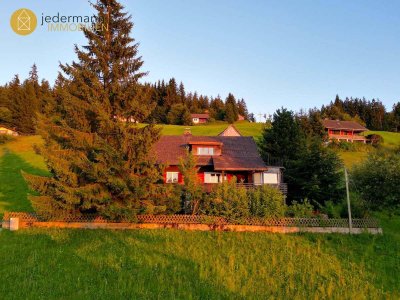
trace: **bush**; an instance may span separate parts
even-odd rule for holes
[[[248,201],[247,192],[245,188],[238,188],[236,185],[236,180],[232,179],[230,182],[226,181],[222,183],[217,185],[216,187],[209,195],[205,196],[202,207],[201,212],[202,213],[207,215],[218,216],[226,218],[228,222],[237,223],[244,223],[246,219],[250,216],[249,204]]]
[[[370,150],[370,148],[367,144],[356,142],[350,143],[352,142],[340,141],[332,140],[329,144],[329,148],[336,150],[344,151],[349,152],[359,152],[366,151]]]
[[[366,138],[370,141],[371,145],[375,147],[379,147],[384,141],[383,137],[381,135],[375,134],[369,134],[371,135],[367,135]]]
[[[348,212],[347,199],[342,199],[342,201],[336,204],[331,201],[326,202],[325,206],[322,208],[322,212],[326,214],[330,218],[348,218]],[[369,216],[369,210],[367,206],[365,201],[361,198],[359,194],[355,193],[351,193],[350,197],[351,201],[351,212],[353,218],[364,218]]]
[[[287,213],[286,215],[290,217],[301,218],[305,218],[312,217],[314,214],[314,208],[312,204],[306,199],[301,203],[296,201],[293,201],[291,205],[287,207]]]
[[[362,197],[370,208],[375,209],[389,208],[393,210],[400,207],[400,149],[396,151],[383,150],[376,152],[370,154],[364,163],[355,167],[351,175],[351,178],[354,182]]]
[[[286,208],[284,195],[276,188],[269,186],[265,185],[258,188],[254,189],[248,191],[250,214],[255,217],[268,218],[279,218],[284,216]]]
[[[160,191],[156,194],[158,195],[153,197],[153,200],[150,205],[146,206],[146,210],[142,213],[149,214],[173,214],[180,213],[182,210],[183,202],[182,198],[183,198],[183,185],[170,185],[160,185]]]
[[[279,218],[284,216],[286,209],[285,199],[282,193],[277,189],[267,185],[252,189],[247,190],[244,188],[236,186],[236,179],[234,179],[229,182],[225,182],[217,185],[211,194],[205,196],[202,206],[201,213],[207,215],[225,217],[228,222],[237,223],[244,223],[248,217],[269,218]]]
[[[4,144],[11,141],[15,140],[15,138],[13,136],[1,134],[0,137],[0,144]]]

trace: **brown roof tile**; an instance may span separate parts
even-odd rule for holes
[[[158,142],[154,145],[154,152],[158,161],[161,163],[172,165],[178,165],[180,158],[185,156],[187,147],[189,143],[212,142],[217,142],[222,143],[222,155],[218,156],[197,156],[199,166],[214,165],[215,170],[266,170],[267,168],[260,156],[256,145],[252,137],[245,137],[241,136],[237,137],[215,136],[185,136],[162,136]]]
[[[194,118],[202,118],[209,119],[209,114],[191,114],[191,117]]]
[[[348,121],[330,120],[323,120],[323,124],[325,128],[331,129],[335,129],[339,130],[341,129],[346,130],[363,131],[367,131],[368,129],[356,122],[352,121]]]

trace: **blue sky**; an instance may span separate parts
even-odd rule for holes
[[[172,0],[123,0],[126,10],[130,12],[136,25],[132,34],[140,44],[140,52],[145,62],[143,69],[150,72],[146,80],[152,82],[173,77],[185,83],[186,89],[213,96],[219,94],[224,97],[230,92],[246,100],[250,111],[257,113],[271,113],[282,106],[295,110],[327,104],[335,95],[372,98],[379,98],[390,109],[400,98],[400,1],[369,1],[365,0],[341,1],[306,1],[210,0],[194,1]],[[39,25],[35,32],[28,36],[18,36],[9,27],[11,13],[20,8],[29,8],[35,12],[40,23],[41,14],[82,15],[92,14],[92,10],[87,1],[81,0],[11,0],[2,0],[0,4],[0,84],[7,83],[15,73],[25,79],[33,62],[38,65],[39,75],[53,82],[59,69],[58,62],[70,62],[75,59],[73,44],[83,45],[85,41],[80,32],[48,32],[46,28]]]

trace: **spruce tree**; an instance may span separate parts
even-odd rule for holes
[[[60,66],[65,76],[60,76],[57,97],[59,117],[51,119],[41,116],[39,122],[39,132],[45,140],[45,145],[41,150],[52,176],[47,178],[24,174],[30,185],[41,196],[31,196],[32,202],[37,211],[44,216],[77,215],[88,213],[96,213],[111,219],[131,218],[145,209],[142,203],[147,203],[157,191],[158,187],[155,183],[162,178],[160,172],[151,156],[151,148],[159,136],[159,130],[152,126],[141,127],[118,120],[131,118],[141,122],[149,115],[153,107],[150,101],[150,88],[138,82],[146,73],[140,70],[144,62],[138,54],[138,44],[130,35],[133,28],[132,18],[123,11],[124,7],[115,0],[98,0],[93,6],[97,12],[101,30],[82,29],[88,44],[82,48],[74,47],[79,61]]]
[[[296,120],[293,112],[283,108],[278,110],[273,114],[272,128],[264,128],[262,134],[262,138],[260,142],[261,154],[265,161],[268,162],[269,156],[282,159],[284,161],[288,161],[299,158],[301,153],[305,147],[305,139]]]
[[[239,100],[237,106],[238,104],[238,114],[244,117],[245,120],[248,120],[248,115],[249,115],[246,103],[244,99],[242,98],[243,99]]]
[[[33,82],[27,79],[22,85],[17,74],[14,78],[9,84],[8,93],[8,100],[10,105],[10,109],[12,117],[12,126],[19,132],[26,134],[33,134],[35,131],[35,125],[37,109],[37,104],[38,100],[35,92]]]
[[[233,94],[229,93],[228,97],[226,98],[225,107],[225,121],[230,122],[228,123],[233,123],[238,120],[238,109],[235,97],[234,98]]]

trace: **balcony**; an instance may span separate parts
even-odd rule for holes
[[[274,187],[278,189],[285,195],[287,195],[288,190],[288,186],[287,183],[282,183],[278,184],[268,184],[269,186]],[[238,187],[242,187],[248,189],[256,188],[262,186],[262,184],[246,183],[237,183],[236,186]],[[211,192],[212,190],[218,183],[204,183],[203,185],[205,190],[208,192]]]
[[[329,139],[336,139],[336,140],[352,142],[354,141],[366,143],[367,139],[366,137],[359,135],[347,135],[341,134],[343,135],[337,134],[329,134]]]

